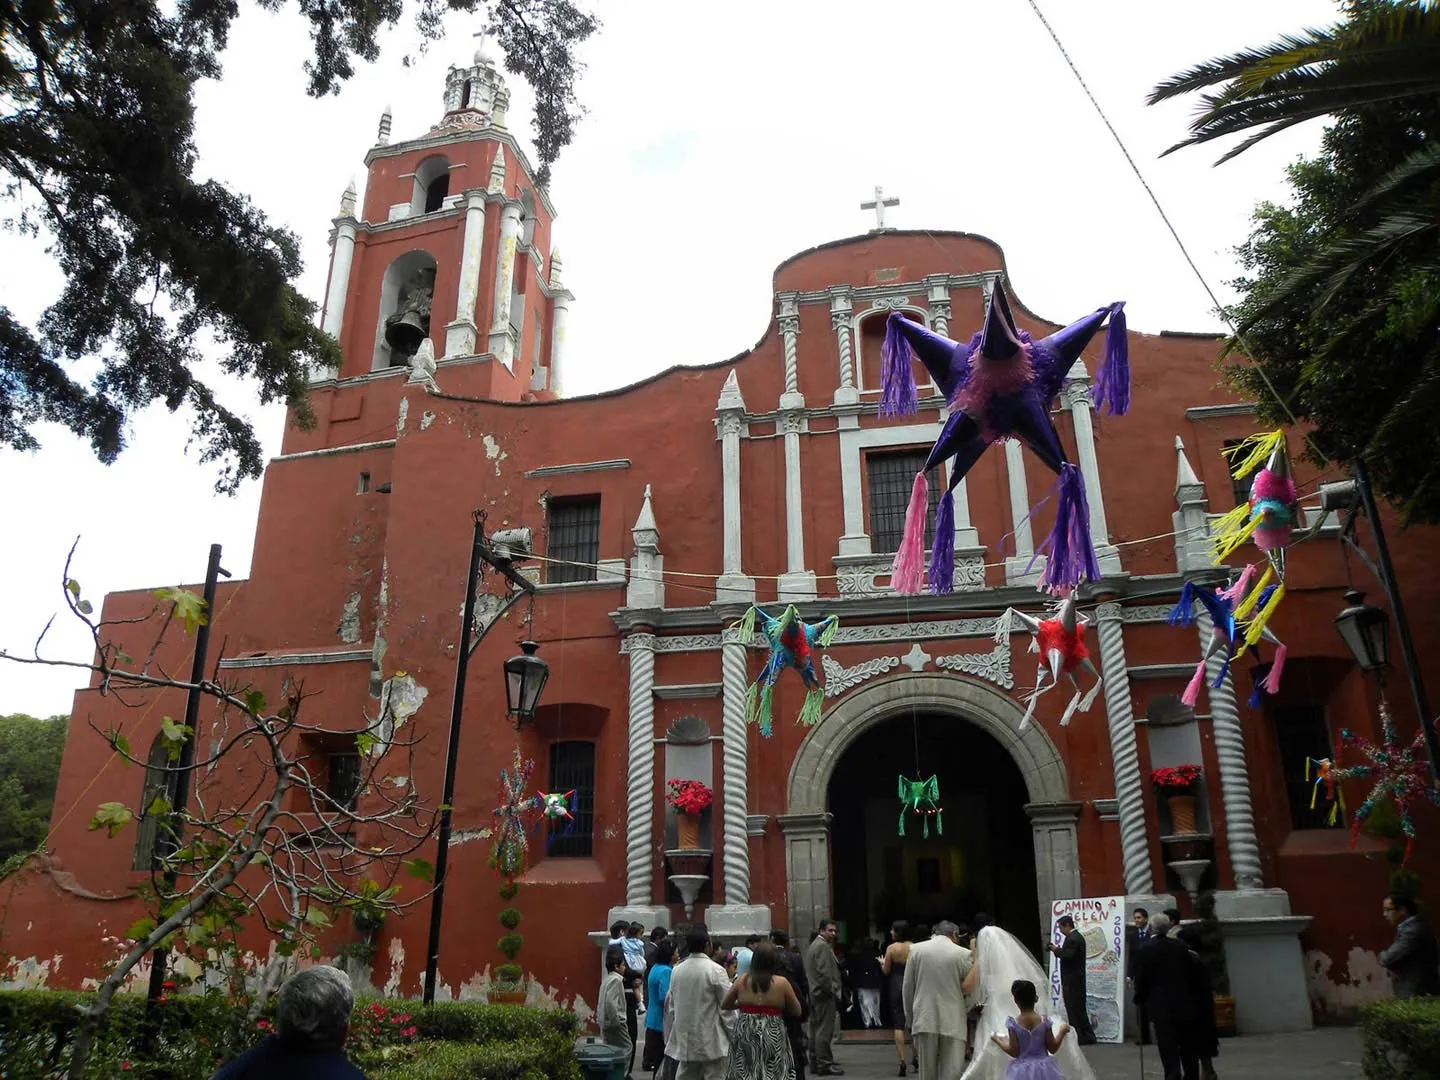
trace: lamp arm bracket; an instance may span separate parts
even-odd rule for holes
[[[497,624],[509,609],[521,598],[527,595],[527,591],[519,591],[511,594],[499,610],[485,625],[479,633],[468,646],[468,655],[472,655],[492,627]]]
[[[1362,563],[1368,568],[1376,581],[1384,588],[1384,578],[1377,564],[1356,540],[1354,525],[1356,518],[1353,513],[1348,520],[1340,535],[1340,542],[1353,550]]]

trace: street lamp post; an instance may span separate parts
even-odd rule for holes
[[[439,823],[423,994],[424,1005],[433,1004],[436,988],[442,920],[452,822],[452,813],[469,657],[487,633],[520,597],[535,593],[535,585],[516,571],[514,563],[529,554],[529,530],[509,530],[487,538],[484,528],[486,513],[482,509],[473,513],[473,531],[458,653]],[[532,718],[548,675],[548,665],[534,654],[537,646],[529,641],[522,644],[523,654],[504,663],[509,711],[518,723]],[[503,575],[515,589],[505,603],[472,640],[477,590],[482,563]]]

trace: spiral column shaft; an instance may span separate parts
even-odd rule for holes
[[[1118,807],[1125,886],[1128,895],[1148,895],[1153,893],[1154,883],[1127,663],[1124,649],[1122,611],[1118,603],[1100,603],[1096,613],[1101,667]]]
[[[1220,772],[1221,792],[1225,818],[1228,851],[1237,889],[1262,888],[1261,868],[1245,754],[1243,731],[1240,723],[1233,683],[1228,673],[1219,687],[1208,689],[1213,732]],[[1211,640],[1214,626],[1208,614],[1201,611],[1196,618],[1202,649],[1206,648]],[[1217,653],[1206,661],[1207,688],[1219,673],[1223,660]]]
[[[747,686],[746,647],[732,631],[727,631],[722,644],[723,740],[724,843],[723,848],[724,900],[726,905],[744,905],[749,903],[750,872],[747,824],[748,734],[745,712],[745,697]]]
[[[654,781],[655,748],[654,735],[654,674],[655,636],[647,633],[634,633],[628,639],[630,668],[627,791],[626,864],[626,904],[634,906],[648,904],[652,901]]]

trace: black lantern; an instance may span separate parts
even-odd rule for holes
[[[1343,595],[1348,606],[1334,619],[1337,630],[1362,671],[1383,673],[1388,667],[1388,615],[1382,610],[1364,602],[1364,593],[1351,589]]]
[[[525,641],[520,644],[522,653],[504,662],[508,712],[519,725],[533,720],[541,695],[549,676],[549,668],[544,660],[535,655],[539,645],[532,641]]]

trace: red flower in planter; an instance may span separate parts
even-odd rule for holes
[[[1157,769],[1152,772],[1152,783],[1158,792],[1165,794],[1183,794],[1189,792],[1199,780],[1203,771],[1200,765],[1186,764],[1177,766]]]
[[[713,797],[711,789],[702,782],[695,780],[685,780],[673,779],[667,782],[667,803],[679,813],[698,815],[712,805]]]

